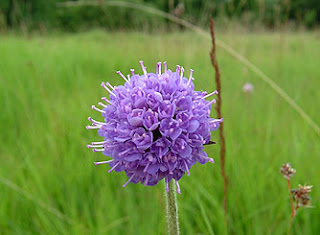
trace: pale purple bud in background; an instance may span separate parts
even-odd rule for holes
[[[245,83],[242,88],[243,92],[246,93],[252,93],[254,89],[254,86],[250,83]]]

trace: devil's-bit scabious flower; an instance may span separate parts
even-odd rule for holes
[[[210,132],[216,130],[222,120],[210,118],[211,106],[216,100],[205,100],[218,92],[208,93],[194,90],[193,77],[193,70],[190,70],[189,78],[184,77],[184,68],[177,65],[176,72],[167,69],[166,61],[164,64],[164,73],[162,73],[160,61],[157,65],[156,73],[148,73],[141,60],[142,75],[136,74],[132,68],[131,75],[125,76],[120,71],[116,72],[126,81],[123,86],[113,86],[109,83],[102,83],[102,87],[110,94],[110,99],[102,98],[107,104],[100,102],[101,110],[95,106],[91,107],[102,114],[104,121],[100,122],[88,117],[93,124],[86,129],[97,129],[103,140],[86,146],[97,152],[102,152],[113,159],[107,161],[95,162],[96,165],[107,164],[111,167],[110,172],[114,171],[118,172],[125,171],[129,179],[123,186],[126,186],[129,182],[134,183],[140,182],[145,185],[154,185],[164,178],[168,189],[168,184],[173,178],[177,183],[178,192],[180,191],[178,182],[185,173],[190,174],[190,168],[196,163],[214,162],[204,151],[204,145],[213,143],[210,139]]]

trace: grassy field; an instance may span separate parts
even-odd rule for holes
[[[120,69],[126,75],[131,67],[139,71],[139,60],[143,60],[149,71],[155,71],[155,62],[167,60],[170,68],[178,64],[195,70],[195,83],[198,90],[215,90],[214,73],[209,60],[210,42],[192,33],[180,33],[165,35],[149,35],[141,33],[120,33],[110,34],[98,31],[74,35],[20,37],[13,35],[0,35],[0,142],[0,234],[166,234],[164,210],[163,183],[153,187],[130,184],[125,188],[121,188],[126,179],[125,174],[107,173],[108,166],[94,166],[93,161],[105,159],[102,154],[94,154],[84,146],[89,142],[100,139],[96,132],[85,130],[88,115],[99,119],[99,115],[90,109],[92,104],[96,104],[105,93],[100,86],[101,81],[109,81],[116,86],[123,82],[115,72]],[[218,57],[223,81],[223,114],[225,122],[227,149],[227,173],[230,180],[228,214],[230,234],[286,234],[290,220],[290,206],[286,182],[278,172],[283,162],[291,162],[297,173],[292,180],[293,188],[305,183],[315,186],[311,194],[314,208],[299,210],[293,225],[293,234],[320,234],[320,182],[320,136],[280,97],[266,84],[224,51],[218,48]],[[225,33],[220,35],[218,31],[216,35],[251,60],[270,76],[319,124],[320,92],[320,36],[316,33],[281,34],[277,33],[245,34]],[[190,177],[184,176],[180,182],[182,194],[178,196],[182,234],[224,234],[223,209],[223,185],[220,174],[219,144],[207,148],[208,154],[215,159],[216,164],[196,165],[192,168]],[[242,87],[245,82],[251,82],[254,86],[254,93],[250,96],[243,94]],[[218,140],[218,132],[214,132],[211,140]]]

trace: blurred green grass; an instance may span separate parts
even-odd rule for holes
[[[105,93],[100,86],[101,81],[109,81],[116,86],[123,82],[115,72],[120,69],[126,75],[131,67],[140,72],[138,60],[143,60],[149,71],[155,71],[156,62],[166,60],[172,69],[178,64],[195,70],[195,83],[198,90],[214,91],[214,72],[209,59],[210,42],[191,32],[173,34],[109,33],[94,31],[87,33],[69,35],[18,37],[14,35],[0,36],[0,120],[1,124],[0,141],[0,176],[17,184],[36,199],[58,210],[73,222],[70,224],[0,182],[0,233],[13,234],[166,234],[162,183],[152,188],[130,184],[125,188],[121,188],[126,179],[125,174],[107,173],[108,166],[94,166],[93,161],[106,158],[101,154],[95,154],[84,147],[87,143],[100,139],[96,131],[86,131],[87,116],[99,119],[99,115],[90,108],[92,104],[96,104]],[[227,171],[229,178],[229,212],[228,217],[231,234],[285,234],[290,220],[290,205],[285,180],[278,172],[283,162],[291,162],[297,173],[292,182],[293,186],[306,183],[314,185],[312,195],[314,209],[302,209],[297,215],[293,229],[295,234],[320,234],[319,184],[320,138],[300,116],[283,100],[255,75],[226,53],[218,48],[217,54],[222,76],[223,115],[225,120],[227,148]],[[216,33],[219,37],[251,60],[276,81],[315,121],[319,124],[320,48],[319,34],[314,33],[274,33],[252,34]],[[219,144],[207,148],[208,153],[217,163],[203,166],[197,165],[192,168],[190,177],[185,176],[180,182],[182,194],[178,196],[182,234],[223,234],[225,230],[223,220],[223,187],[220,175]],[[242,93],[242,84],[250,81],[254,86],[254,92],[250,97]],[[218,140],[218,133],[214,132],[211,139]]]

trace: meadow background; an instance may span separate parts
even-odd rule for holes
[[[100,86],[102,81],[108,81],[113,85],[121,85],[123,81],[115,72],[119,70],[128,75],[130,67],[140,71],[139,61],[143,59],[148,71],[155,71],[157,61],[167,61],[169,68],[174,69],[177,63],[184,66],[186,70],[194,69],[196,90],[215,90],[214,73],[209,57],[210,41],[195,33],[170,24],[173,30],[150,31],[133,28],[129,30],[103,29],[99,28],[74,32],[54,29],[46,32],[18,27],[2,30],[0,36],[0,160],[0,234],[166,234],[164,188],[162,183],[153,187],[131,184],[122,189],[126,176],[122,173],[107,173],[108,166],[95,166],[92,162],[107,159],[101,154],[92,152],[84,146],[100,137],[94,130],[85,130],[88,115],[99,120],[99,114],[90,108],[106,94]],[[228,212],[229,234],[286,234],[290,220],[290,205],[286,181],[278,171],[284,162],[291,162],[297,173],[292,179],[293,188],[304,183],[315,186],[311,194],[313,208],[299,210],[294,222],[292,234],[320,234],[320,192],[319,188],[320,136],[276,93],[256,75],[219,47],[216,52],[221,71],[223,111],[227,149],[226,169],[229,179]],[[240,28],[231,23],[226,31],[222,26],[232,20],[225,19],[218,22],[216,35],[255,64],[268,75],[302,107],[319,126],[320,120],[319,111],[320,91],[320,32],[316,27],[312,30],[281,28],[268,29],[263,25],[256,31],[242,24]],[[226,234],[223,219],[223,184],[220,174],[219,143],[206,147],[209,156],[215,158],[216,164],[196,165],[192,168],[190,177],[184,176],[180,182],[182,194],[178,196],[181,230],[182,234]],[[247,82],[254,84],[254,92],[250,95],[242,93],[242,86]],[[218,132],[214,132],[211,140],[218,140]]]

